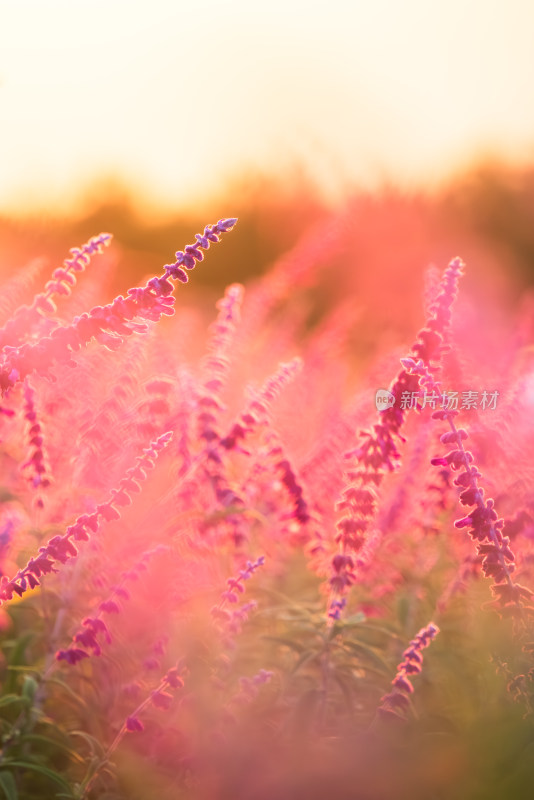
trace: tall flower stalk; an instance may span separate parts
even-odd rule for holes
[[[35,391],[27,380],[24,385],[24,416],[28,424],[29,443],[31,447],[30,457],[22,466],[22,470],[28,470],[28,479],[33,489],[38,491],[36,502],[38,507],[44,507],[43,499],[40,492],[50,486],[51,480],[45,457],[44,446],[43,426],[35,404]]]
[[[33,343],[27,343],[17,347],[4,346],[2,361],[0,365],[0,388],[4,394],[31,372],[47,375],[54,363],[61,362],[74,365],[71,355],[85,346],[93,339],[111,350],[115,350],[123,344],[124,337],[147,330],[147,323],[174,314],[174,298],[170,296],[173,289],[173,281],[188,282],[187,271],[193,269],[204,257],[202,250],[209,249],[210,243],[219,241],[221,235],[232,229],[237,220],[233,218],[220,220],[215,224],[205,228],[203,234],[196,234],[196,243],[186,246],[183,251],[176,251],[176,261],[165,266],[162,274],[149,280],[145,286],[128,289],[126,298],[119,294],[110,304],[95,307],[89,312],[76,317],[70,325],[56,327],[46,336]]]
[[[402,361],[403,368],[389,389],[395,400],[392,406],[379,413],[380,419],[370,430],[362,431],[360,445],[345,455],[352,463],[347,472],[347,482],[336,508],[344,513],[337,523],[336,542],[340,551],[331,560],[330,595],[328,613],[330,624],[339,619],[346,602],[345,594],[356,581],[357,554],[365,545],[368,551],[371,542],[373,555],[378,545],[382,534],[372,529],[377,503],[377,489],[387,473],[395,470],[400,460],[398,444],[404,441],[400,432],[405,419],[406,409],[401,402],[402,398],[417,391],[419,380]],[[457,287],[464,265],[460,258],[454,258],[444,272],[437,297],[429,307],[430,315],[426,325],[419,333],[411,352],[427,367],[439,361],[448,348],[447,339],[451,318],[451,308],[457,294]]]
[[[378,714],[385,718],[401,718],[410,708],[410,696],[414,691],[414,687],[411,681],[412,676],[422,673],[423,659],[422,650],[428,646],[439,632],[438,626],[431,622],[421,629],[410,642],[408,647],[403,653],[403,659],[397,668],[397,672],[392,682],[393,689],[382,697],[378,709]]]
[[[76,800],[83,800],[88,797],[102,770],[107,767],[113,754],[127,733],[136,733],[144,731],[144,725],[142,721],[142,715],[151,706],[163,710],[169,710],[174,699],[174,695],[170,693],[169,689],[175,691],[184,687],[184,681],[180,674],[180,668],[176,666],[168,670],[158,684],[136,708],[126,717],[113,740],[100,759],[93,759],[89,773],[80,786]]]
[[[21,305],[0,330],[0,347],[7,345],[14,345],[23,338],[25,338],[45,316],[52,314],[57,310],[54,300],[56,296],[69,296],[77,281],[76,274],[83,272],[88,265],[92,256],[103,252],[103,247],[109,245],[112,238],[111,234],[103,233],[93,237],[79,248],[70,248],[71,257],[65,260],[62,267],[55,269],[50,280],[46,284],[43,292],[38,293],[34,298],[30,306]]]
[[[0,582],[0,602],[10,601],[15,594],[22,597],[26,592],[39,586],[43,575],[58,572],[57,564],[63,564],[78,555],[78,548],[75,543],[88,541],[92,535],[98,531],[104,521],[109,521],[121,518],[117,507],[129,505],[132,501],[131,494],[141,491],[140,482],[146,478],[148,470],[154,468],[156,459],[161,451],[167,446],[172,437],[172,432],[167,432],[156,439],[145,449],[142,456],[137,457],[137,464],[126,471],[126,475],[119,483],[118,487],[112,490],[108,501],[98,505],[93,513],[80,515],[63,535],[55,535],[44,545],[39,548],[39,554],[28,561],[11,579],[3,576]]]
[[[498,518],[492,498],[484,499],[484,490],[478,482],[482,475],[474,463],[474,455],[463,446],[468,434],[465,429],[456,427],[455,421],[458,411],[446,407],[447,399],[427,366],[421,361],[408,358],[402,360],[404,367],[417,377],[425,390],[443,398],[444,407],[434,412],[431,417],[448,422],[450,431],[441,436],[442,443],[454,446],[446,455],[433,458],[431,462],[434,466],[447,466],[460,473],[453,483],[462,490],[459,497],[461,505],[473,507],[468,515],[454,522],[457,529],[468,528],[468,533],[477,544],[477,554],[482,557],[482,569],[486,577],[494,578],[495,583],[491,586],[495,599],[495,606],[501,615],[519,618],[525,623],[527,613],[534,614],[534,607],[529,603],[534,594],[529,588],[514,582],[512,574],[515,570],[515,557],[510,547],[510,539],[501,532],[505,521]]]
[[[154,556],[168,550],[162,544],[144,552],[128,570],[122,573],[121,580],[113,586],[108,596],[100,603],[96,612],[82,620],[81,626],[72,637],[70,645],[57,651],[55,655],[56,661],[63,661],[73,665],[90,656],[102,656],[102,643],[111,644],[112,640],[111,634],[107,625],[103,618],[104,615],[119,614],[121,609],[120,602],[131,598],[127,586],[128,582],[139,579],[139,573],[147,569],[147,563]]]

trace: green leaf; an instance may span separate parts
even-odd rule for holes
[[[26,648],[31,640],[34,638],[34,633],[29,633],[21,637],[16,643],[10,658],[9,663],[10,667],[21,665],[25,663],[25,654]],[[8,675],[4,687],[7,693],[14,693],[17,683],[17,676],[15,671],[11,670]]]
[[[375,650],[371,647],[360,642],[344,641],[341,646],[343,649],[347,649],[353,652],[364,660],[370,661],[382,668],[387,675],[391,670],[391,665]],[[361,666],[365,668],[365,664]]]
[[[27,699],[12,693],[10,693],[0,697],[0,707],[11,705],[17,702],[20,703],[27,703]]]
[[[18,672],[25,672],[23,673],[32,672],[39,674],[42,670],[42,668],[34,667],[27,665],[7,665],[7,670]]]
[[[288,638],[267,635],[263,635],[262,639],[284,645],[297,652],[300,654],[304,650],[304,646]]]
[[[32,741],[44,744],[47,744],[59,749],[68,754],[72,760],[78,763],[85,763],[84,759],[73,749],[63,742],[57,740],[40,734],[32,734],[26,734],[20,737],[20,742],[28,741]]]
[[[68,694],[70,698],[74,700],[79,707],[85,711],[89,711],[87,704],[80,694],[76,692],[66,683],[59,678],[52,677],[46,679],[47,683],[55,684],[61,687]]]
[[[301,654],[301,655],[293,668],[290,672],[291,675],[293,675],[300,669],[308,663],[319,658],[321,654],[321,651],[313,650],[308,650]]]
[[[28,675],[25,675],[22,690],[22,696],[28,700],[30,704],[33,704],[38,685],[34,678]]]
[[[366,621],[364,625],[362,625],[361,633],[359,635],[367,630],[377,632],[389,638],[404,641],[404,637],[403,637],[386,627],[377,625]],[[383,624],[387,624],[385,620]]]
[[[16,767],[41,774],[62,787],[67,793],[69,798],[73,798],[73,794],[70,785],[65,781],[63,777],[56,772],[44,766],[30,762],[24,761],[17,761],[5,760],[4,765],[12,767]]]
[[[349,627],[366,623],[368,617],[362,612],[357,612],[357,613],[347,618],[340,621],[341,623],[340,627]]]
[[[262,587],[259,591],[268,597],[282,601],[280,608],[288,612],[289,611],[310,617],[314,614],[314,612],[301,603],[300,603],[293,598],[277,590],[267,587]],[[267,611],[277,610],[277,608],[270,607]],[[314,604],[314,610],[316,607]]]
[[[94,757],[98,752],[100,759],[104,756],[105,752],[105,748],[96,738],[89,734],[83,731],[76,730],[68,732],[70,736],[77,736],[85,740],[91,749],[91,753]]]
[[[407,627],[411,606],[410,599],[406,596],[400,596],[397,601],[397,615],[400,622],[403,628]]]
[[[18,800],[18,794],[16,784],[13,776],[9,771],[2,770],[0,773],[0,786],[2,789],[7,800]]]

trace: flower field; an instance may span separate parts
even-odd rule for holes
[[[424,282],[400,273],[367,271],[354,278],[350,225],[333,217],[315,224],[260,276],[238,283],[232,273],[214,309],[184,301],[199,272],[241,232],[237,218],[210,223],[154,274],[106,302],[104,289],[115,246],[111,234],[97,232],[46,275],[34,260],[4,282],[0,307],[0,687],[0,788],[7,800],[46,798],[117,800],[488,800],[531,798],[534,779],[534,380],[532,303],[497,317],[482,284],[480,264],[470,279],[469,253],[449,253],[443,264],[417,266]]]

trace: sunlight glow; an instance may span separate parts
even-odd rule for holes
[[[517,162],[531,158],[534,152],[534,105],[530,102],[534,57],[534,4],[524,1],[453,0],[429,4],[422,0],[310,3],[277,0],[263,5],[235,0],[221,4],[215,0],[130,2],[122,0],[6,0],[0,3],[0,208],[72,204],[85,184],[104,174],[121,176],[156,200],[181,205],[221,186],[237,170],[255,169],[282,174],[299,162],[335,197],[353,183],[373,187],[386,179],[405,186],[434,184],[473,160],[495,156]]]

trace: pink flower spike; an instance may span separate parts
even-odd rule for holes
[[[407,695],[413,694],[414,688],[407,675],[418,675],[422,671],[423,657],[421,651],[428,646],[433,639],[439,632],[438,626],[431,622],[426,627],[421,629],[411,641],[409,647],[403,652],[404,660],[397,666],[397,673],[391,683],[395,687],[395,691],[383,696],[378,710],[380,714],[398,710],[407,711],[409,707]]]

